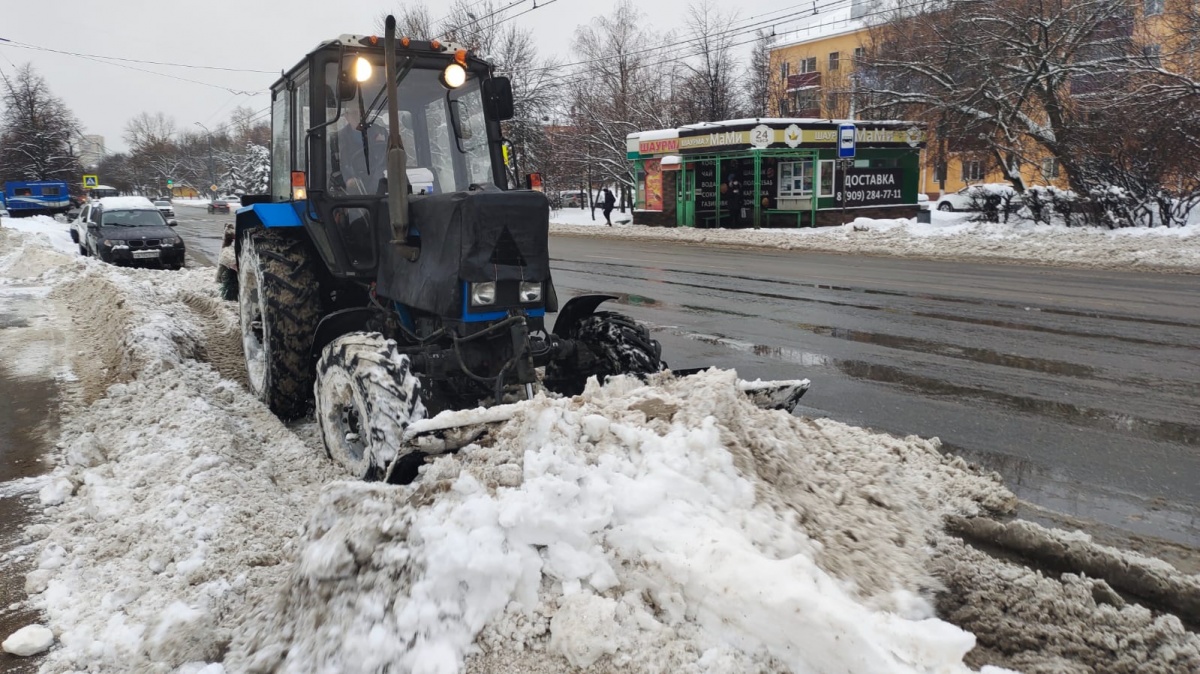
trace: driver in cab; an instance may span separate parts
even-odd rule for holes
[[[378,116],[368,122],[355,101],[343,106],[341,118],[337,123],[337,128],[331,143],[331,175],[330,186],[333,196],[366,195],[384,195],[387,189],[385,176],[388,132],[386,127],[379,123]]]

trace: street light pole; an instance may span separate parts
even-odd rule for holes
[[[215,175],[215,168],[213,159],[212,136],[211,131],[203,124],[198,121],[194,124],[200,127],[206,132],[208,140],[208,164],[210,175],[210,188],[216,184]],[[214,198],[217,196],[214,192],[210,197]]]

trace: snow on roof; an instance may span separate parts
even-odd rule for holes
[[[910,126],[915,122],[907,120],[843,120],[827,118],[744,118],[742,119],[726,120],[714,122],[701,122],[680,127],[678,131],[688,131],[705,130],[715,128],[739,127],[763,124],[774,126],[794,124],[800,125],[811,124],[823,124],[847,122],[865,126]]]
[[[776,49],[857,31],[885,19],[889,13],[899,5],[899,0],[825,0],[814,7],[813,14],[797,21],[789,23],[790,29],[778,33],[772,47]]]
[[[104,197],[99,200],[101,207],[106,210],[120,209],[129,210],[157,210],[154,204],[148,198],[139,196],[126,196],[124,197]]]
[[[662,129],[630,133],[627,137],[628,140],[635,140],[640,142],[645,141],[664,140],[678,137],[678,129]]]

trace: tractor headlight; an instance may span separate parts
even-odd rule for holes
[[[521,282],[519,288],[519,297],[521,303],[531,303],[541,301],[542,297],[542,284],[538,282]]]
[[[495,303],[496,297],[496,282],[484,282],[482,283],[473,283],[470,287],[470,301],[473,306],[490,305]]]
[[[449,88],[454,89],[460,87],[465,83],[467,76],[465,68],[461,65],[457,63],[450,63],[444,70],[441,77],[442,83]]]
[[[356,59],[354,69],[354,77],[356,81],[361,83],[370,80],[373,72],[373,65],[367,60],[361,56]]]

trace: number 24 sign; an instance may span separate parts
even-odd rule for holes
[[[767,148],[773,141],[774,132],[771,128],[765,125],[759,125],[750,130],[750,144],[756,148]]]

